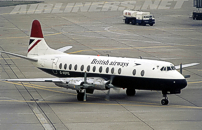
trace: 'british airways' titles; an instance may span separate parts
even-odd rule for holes
[[[126,67],[130,64],[127,62],[122,62],[112,61],[106,60],[102,60],[92,59],[94,60],[90,63],[93,64],[106,65],[119,66]]]

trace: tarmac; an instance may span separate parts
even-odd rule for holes
[[[141,0],[125,2],[121,0],[116,2],[93,0],[84,1],[74,0],[46,0],[39,3],[33,3],[29,2],[22,5],[6,6],[0,7],[0,49],[22,55],[26,55],[29,41],[30,30],[32,21],[36,19],[41,22],[44,35],[46,41],[51,48],[57,49],[66,46],[72,46],[74,47],[66,52],[70,54],[93,55],[105,55],[121,57],[129,57],[160,60],[172,62],[174,65],[193,63],[200,63],[199,65],[183,69],[183,75],[191,75],[191,78],[187,79],[188,85],[180,94],[176,94],[168,95],[169,103],[167,106],[162,106],[160,102],[163,97],[160,91],[151,91],[137,90],[137,94],[133,97],[126,96],[124,88],[119,91],[112,90],[110,96],[110,100],[104,100],[108,91],[95,91],[93,95],[89,95],[86,102],[77,101],[76,92],[72,90],[58,87],[51,83],[30,83],[10,82],[0,81],[0,129],[5,130],[50,130],[54,129],[61,130],[112,130],[116,129],[121,130],[191,130],[202,130],[202,21],[192,19],[191,15],[194,9],[192,0],[172,1],[148,1]],[[46,78],[53,77],[39,70],[29,61],[4,54],[1,54],[0,61],[0,79],[13,78]],[[152,12],[157,20],[155,26],[126,25],[123,20],[122,10],[130,7]]]

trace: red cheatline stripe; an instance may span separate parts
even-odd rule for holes
[[[41,40],[37,40],[28,50],[28,52],[32,50]]]

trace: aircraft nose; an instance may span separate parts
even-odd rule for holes
[[[180,80],[174,81],[176,85],[177,88],[182,89],[186,87],[187,85],[187,83],[186,79],[182,79]]]

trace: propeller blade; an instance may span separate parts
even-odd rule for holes
[[[110,89],[109,89],[106,95],[106,96],[105,100],[109,101],[110,97]]]
[[[87,81],[87,74],[85,70],[84,77],[84,83],[88,82]]]
[[[86,101],[86,89],[84,89],[84,95],[83,99],[85,100],[82,101]]]
[[[115,76],[111,76],[110,79],[110,84],[112,84],[114,77]]]
[[[86,96],[87,98],[85,85],[87,82],[87,74],[85,70],[84,77],[84,85],[83,83],[84,87],[84,94],[83,101],[86,101]]]

